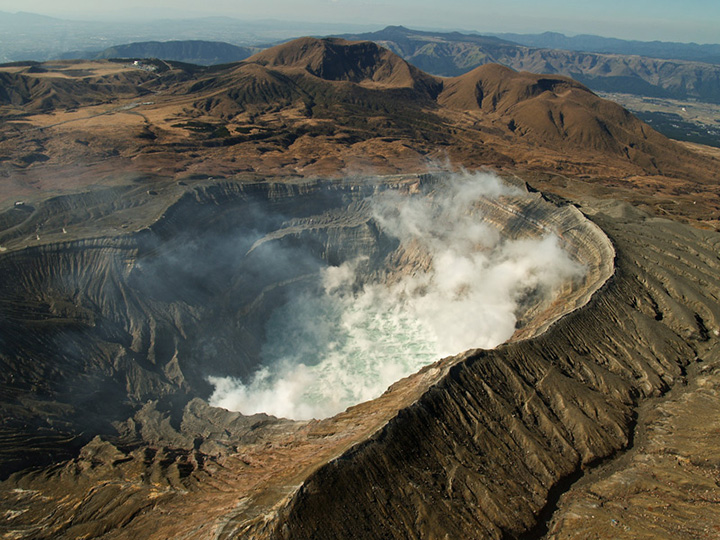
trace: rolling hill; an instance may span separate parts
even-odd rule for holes
[[[573,149],[578,152],[595,151],[610,156],[625,157],[649,172],[669,171],[686,151],[675,145],[640,121],[620,106],[608,101],[599,99],[585,87],[569,78],[538,75],[517,71],[495,64],[487,64],[459,77],[447,80],[438,102],[445,107],[491,115],[506,126],[516,136],[559,151]]]

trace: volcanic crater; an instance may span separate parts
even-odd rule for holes
[[[294,422],[260,414],[245,417],[212,409],[202,402],[210,396],[209,374],[247,379],[258,369],[269,316],[299,290],[314,288],[320,269],[359,260],[355,288],[366,282],[392,282],[431,263],[429,253],[416,243],[406,244],[382,231],[372,214],[372,199],[391,192],[406,199],[437,197],[456,175],[411,175],[350,181],[309,181],[297,183],[233,183],[208,181],[191,189],[176,186],[175,201],[148,221],[144,202],[154,198],[141,191],[124,192],[120,208],[114,192],[49,200],[22,214],[25,219],[6,229],[1,242],[12,247],[42,218],[44,245],[3,254],[0,259],[5,275],[18,277],[3,282],[3,355],[6,359],[5,386],[19,399],[16,404],[5,402],[6,417],[16,421],[5,425],[4,472],[49,463],[64,453],[69,457],[97,434],[133,455],[149,444],[182,450],[182,463],[192,451],[216,457],[228,454],[261,437],[272,442],[328,429],[346,444],[375,430],[439,379],[458,358],[449,358],[393,386],[378,405],[366,404],[325,422]],[[556,206],[537,193],[528,193],[521,181],[510,179],[515,185],[510,195],[478,197],[469,208],[471,219],[491,225],[507,240],[556,235],[570,258],[583,264],[583,275],[565,281],[549,298],[528,291],[518,306],[515,340],[537,335],[559,317],[585,303],[612,273],[613,248],[607,238],[572,205]],[[136,231],[89,236],[80,224],[85,215],[124,217]],[[220,417],[221,431],[188,421],[187,415],[199,410],[202,417]],[[21,455],[11,442],[27,433],[30,425],[35,436]],[[4,214],[8,222],[22,210],[14,207]]]
[[[717,159],[684,149],[575,82],[487,66],[455,79],[432,78],[375,45],[305,38],[260,54],[240,64],[204,69],[159,62],[157,75],[108,62],[85,65],[89,79],[70,64],[48,65],[40,85],[23,65],[3,68],[18,94],[2,106],[5,181],[0,194],[0,345],[2,504],[6,519],[0,531],[9,538],[388,538],[535,538],[547,534],[571,538],[574,519],[610,537],[620,522],[605,521],[592,486],[601,485],[615,512],[652,531],[647,504],[626,506],[629,495],[615,486],[632,485],[639,500],[664,498],[633,476],[653,458],[664,464],[657,474],[692,465],[693,486],[674,473],[662,480],[671,492],[686,493],[688,507],[717,493],[715,465],[686,442],[681,452],[663,437],[666,429],[683,434],[672,414],[682,409],[680,397],[667,401],[645,452],[629,465],[617,464],[612,481],[576,488],[582,499],[562,502],[560,495],[601,461],[643,444],[643,411],[670,390],[693,380],[692,400],[720,395],[718,249],[717,225]],[[447,221],[454,213],[501,233],[501,244],[552,237],[581,272],[570,272],[545,295],[536,285],[519,290],[508,340],[494,349],[469,347],[402,375],[384,394],[317,419],[294,420],[257,412],[248,415],[207,404],[215,390],[209,377],[232,377],[245,383],[261,369],[270,320],[284,304],[324,289],[323,274],[353,266],[349,297],[373,284],[393,286],[439,262],[419,239],[407,243],[384,227],[372,200],[391,195],[400,214],[405,200],[439,201],[458,174],[412,174],[428,168],[428,157],[449,157],[469,166],[498,165],[510,190],[462,201],[439,217]],[[708,533],[713,519],[694,520],[681,531],[688,538]],[[407,174],[379,177],[364,174],[369,164]],[[68,109],[55,117],[48,96],[67,101]],[[712,428],[698,426],[704,440],[714,441]],[[493,252],[493,244],[480,244],[477,253]],[[689,221],[696,229],[656,214]],[[331,169],[335,179],[318,180]]]

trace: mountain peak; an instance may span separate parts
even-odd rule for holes
[[[408,33],[412,32],[408,28],[401,25],[389,25],[382,30],[384,32],[393,32]]]
[[[304,37],[271,48],[250,57],[247,61],[271,68],[276,67],[300,69],[325,80],[354,82],[368,86],[423,88],[429,90],[435,88],[438,92],[441,84],[437,79],[420,71],[392,52],[370,41],[349,41],[339,38],[318,38]]]

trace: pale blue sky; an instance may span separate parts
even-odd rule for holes
[[[211,0],[204,2],[193,0],[67,0],[0,0],[0,11],[25,11],[69,18],[113,18],[128,12],[155,18],[159,16],[174,17],[213,15],[225,15],[243,19],[267,19],[388,25],[399,24],[411,27],[425,27],[500,32],[526,32],[559,31],[567,34],[588,33],[631,39],[673,41],[720,42],[720,0],[546,0],[542,2],[526,0],[394,0]]]

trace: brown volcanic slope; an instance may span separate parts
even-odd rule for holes
[[[599,99],[585,87],[569,78],[558,76],[540,76],[525,72],[516,72],[509,68],[489,63],[459,77],[447,80],[438,102],[447,108],[479,112],[503,122],[517,136],[532,143],[557,150],[581,153],[599,153],[606,156],[623,157],[652,174],[682,175],[684,167],[680,164],[689,156],[684,148],[670,143],[667,138],[657,133],[620,106],[612,102]]]
[[[445,538],[530,538],[542,535],[560,494],[598,462],[636,444],[636,457],[577,487],[578,500],[560,500],[549,534],[567,538],[579,515],[586,518],[582,535],[614,533],[628,524],[594,508],[605,500],[635,527],[650,512],[679,500],[677,519],[692,509],[699,527],[672,530],[679,539],[717,531],[716,464],[698,452],[718,445],[715,427],[692,424],[703,445],[682,439],[692,428],[679,429],[693,404],[713,397],[720,378],[717,338],[720,333],[718,234],[644,213],[614,197],[712,229],[718,225],[718,160],[681,147],[569,79],[525,74],[490,65],[455,79],[431,78],[373,44],[302,38],[231,66],[198,69],[166,63],[156,71],[103,62],[0,68],[21,90],[1,107],[0,261],[5,279],[0,289],[2,415],[0,451],[4,471],[19,470],[30,462],[54,465],[19,472],[0,484],[3,538]],[[385,396],[322,422],[288,422],[261,415],[249,417],[214,409],[193,396],[207,395],[206,368],[246,376],[259,342],[261,322],[281,287],[298,277],[272,269],[259,275],[247,246],[258,226],[256,204],[292,221],[268,224],[268,236],[283,243],[309,237],[318,255],[336,261],[359,251],[377,262],[392,249],[365,218],[358,200],[375,184],[314,182],[300,177],[425,170],[431,161],[448,159],[468,167],[490,165],[571,200],[549,196],[559,208],[537,193],[498,210],[504,219],[540,230],[551,225],[597,267],[597,285],[613,274],[584,306],[588,291],[554,309],[574,310],[537,337],[532,331],[493,351],[472,351],[440,362],[397,384]],[[645,418],[657,398],[704,367],[686,402],[674,396],[663,405],[667,418]],[[410,177],[379,184],[410,192],[439,179]],[[122,86],[138,78],[122,96],[105,91],[118,76]],[[219,249],[209,238],[239,240],[239,249]],[[287,183],[245,183],[242,179],[272,175]],[[661,483],[683,487],[676,499],[657,489]],[[198,260],[197,270],[169,265],[167,261]],[[38,105],[50,95],[59,96],[48,112]],[[236,254],[225,264],[216,264],[217,252]],[[657,479],[645,476],[649,461],[657,466]],[[674,465],[693,467],[679,476]],[[583,214],[602,227],[611,243]]]
[[[158,82],[163,79],[156,76],[172,69],[166,62],[154,61],[148,63],[155,71],[151,72],[116,63],[103,63],[58,61],[51,64],[40,65],[36,63],[22,64],[15,64],[0,71],[0,104],[6,114],[14,112],[22,116],[35,113],[54,113],[60,110],[103,103],[111,103],[119,99],[132,99],[148,95],[159,89]]]
[[[0,174],[13,180],[12,196],[0,187],[0,200],[9,205],[14,197],[30,198],[39,186],[45,191],[95,185],[100,169],[109,183],[123,174],[161,176],[187,175],[220,176],[267,174],[305,176],[351,174],[366,171],[393,173],[426,170],[429,164],[451,161],[469,167],[489,166],[594,177],[593,190],[601,184],[621,189],[623,198],[654,194],[653,211],[715,223],[719,208],[716,199],[696,196],[699,184],[717,194],[715,179],[720,163],[710,155],[702,157],[661,136],[617,106],[600,99],[580,85],[563,78],[517,73],[491,65],[454,79],[441,79],[422,73],[397,56],[373,44],[304,38],[264,51],[247,61],[232,65],[198,69],[166,63],[154,72],[109,62],[46,64],[32,68],[5,67],[0,73],[13,78],[12,88],[55,87],[52,111],[40,114],[48,92],[22,92],[23,100],[1,106],[3,140],[0,144]],[[123,91],[109,97],[100,91],[117,83]],[[71,83],[73,92],[62,90]]]

